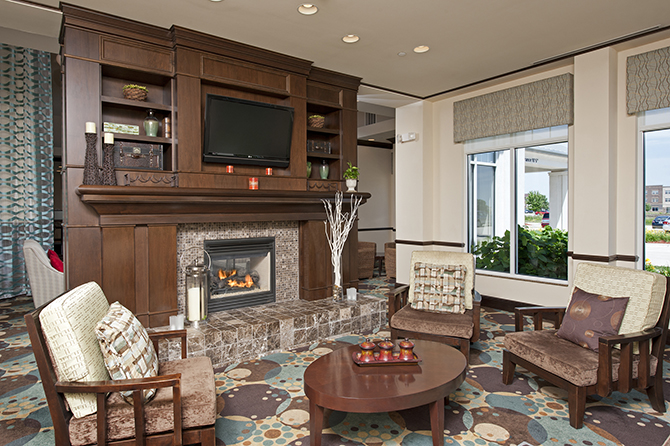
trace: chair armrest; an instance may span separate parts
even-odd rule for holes
[[[650,346],[650,341],[661,337],[663,330],[658,326],[645,331],[621,335],[603,336],[599,338],[597,393],[602,396],[608,396],[612,388],[613,379],[612,373],[614,346],[621,343],[618,385],[618,390],[626,394],[633,386],[633,364],[634,360],[633,345],[639,342],[639,357],[637,383],[637,388],[641,390],[645,389],[651,377]],[[656,373],[662,373],[663,357],[658,357],[658,363]],[[660,372],[658,365],[661,365]]]
[[[566,309],[566,307],[547,307],[538,306],[534,307],[519,307],[515,308],[515,331],[524,331],[524,316],[532,316],[534,320],[534,330],[542,330],[542,325],[544,314],[554,314],[556,317],[556,328],[558,329],[562,322]]]
[[[172,375],[161,375],[153,377],[119,380],[91,381],[83,382],[67,382],[59,381],[55,383],[55,388],[58,393],[98,393],[121,392],[150,389],[155,388],[172,387],[180,384],[181,373]]]
[[[403,285],[393,289],[387,294],[388,300],[388,315],[389,325],[392,316],[404,306],[407,302],[409,287],[408,285]]]
[[[184,359],[187,357],[187,331],[184,329],[180,329],[178,330],[172,330],[166,331],[152,332],[148,333],[150,339],[153,343],[156,351],[158,354],[158,344],[160,340],[173,338],[178,337],[181,339],[181,358]]]
[[[144,438],[145,434],[145,416],[143,396],[143,390],[155,388],[173,387],[173,444],[181,444],[182,436],[181,389],[181,374],[166,375],[137,379],[80,382],[56,382],[55,390],[60,393],[96,393],[97,397],[97,444],[107,444],[107,422],[106,397],[108,392],[132,391],[135,423],[136,444],[145,444]]]

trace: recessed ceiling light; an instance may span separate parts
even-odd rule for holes
[[[345,36],[341,39],[346,43],[355,43],[359,41],[359,36],[352,34],[350,34]]]
[[[318,9],[315,5],[311,4],[301,4],[298,8],[298,10],[301,14],[306,15],[312,15],[318,12]]]
[[[425,45],[421,45],[416,47],[415,47],[413,51],[416,53],[424,53],[428,51],[429,49],[429,47]]]
[[[212,2],[220,2],[223,0],[209,0]]]
[[[401,57],[405,56],[406,54],[406,52],[402,51],[397,54],[397,55]]]

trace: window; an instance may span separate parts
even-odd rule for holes
[[[648,188],[652,195],[659,195],[661,190],[666,197],[662,200],[655,198],[651,200],[652,204],[661,201],[666,203],[670,202],[667,196],[670,192],[670,108],[641,112],[638,123],[641,136],[644,169],[643,173],[645,194]],[[643,199],[643,210],[644,220],[642,234],[644,241],[643,248],[644,269],[663,273],[670,272],[670,244],[662,242],[670,239],[663,229],[669,209],[656,205],[647,204]]]
[[[468,192],[469,248],[476,256],[478,269],[545,278],[567,279],[568,177],[568,157],[567,126],[555,127],[465,142],[465,149],[468,154]]]

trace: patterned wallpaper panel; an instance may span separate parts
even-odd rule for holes
[[[644,53],[627,58],[627,114],[634,114],[638,112],[670,107],[670,47]]]
[[[36,240],[46,249],[53,246],[53,139],[51,71],[50,53],[0,43],[0,299],[30,292],[22,251],[23,243],[28,238]]]
[[[574,98],[573,75],[569,73],[554,77],[487,94],[454,103],[454,141],[457,142],[554,126],[572,124],[574,119]]]

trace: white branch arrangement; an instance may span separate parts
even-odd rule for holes
[[[335,196],[335,204],[334,209],[331,202],[322,199],[325,209],[328,221],[324,221],[326,235],[328,240],[331,252],[331,261],[334,271],[334,284],[340,287],[340,295],[342,291],[341,262],[341,254],[349,233],[353,225],[358,208],[362,201],[361,197],[352,196],[351,209],[350,213],[342,213],[342,202],[343,196],[342,192],[338,191]]]

